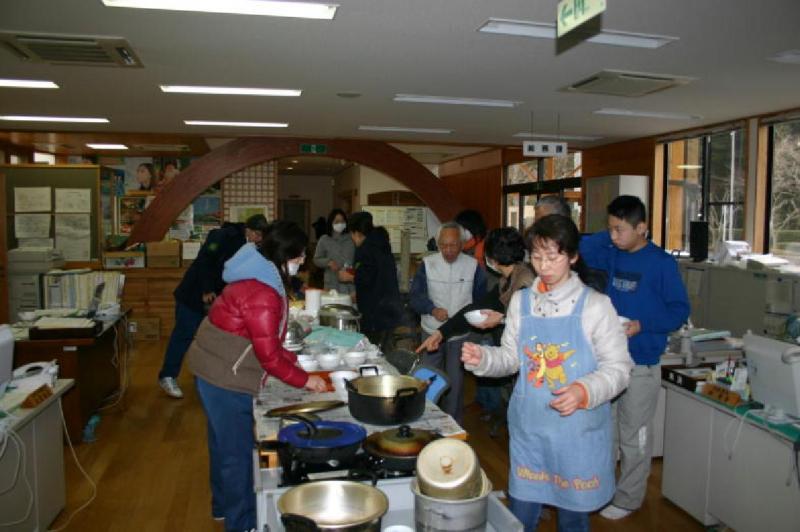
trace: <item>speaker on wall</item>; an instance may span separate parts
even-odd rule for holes
[[[690,221],[689,247],[690,257],[696,262],[706,261],[708,255],[708,240],[709,236],[708,221]]]

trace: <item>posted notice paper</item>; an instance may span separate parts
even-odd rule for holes
[[[18,213],[31,212],[50,212],[52,208],[51,199],[51,187],[14,187],[14,194],[15,201],[14,206],[14,211]]]
[[[62,188],[57,188],[55,191],[55,211],[58,213],[91,213],[91,190],[87,188],[70,189]]]
[[[17,239],[26,238],[49,238],[50,234],[51,214],[16,214],[14,226],[15,228],[15,236]]]
[[[86,261],[90,260],[91,231],[90,218],[90,214],[57,214],[55,217],[55,225],[56,247],[61,250],[65,260]]]

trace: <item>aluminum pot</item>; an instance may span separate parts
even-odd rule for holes
[[[374,487],[354,481],[318,481],[297,486],[285,492],[278,500],[277,507],[283,524],[288,532],[326,531],[337,532],[380,532],[382,518],[388,510],[389,504],[388,499],[382,491]]]
[[[413,481],[411,486],[415,500],[414,508],[415,520],[415,528],[417,532],[485,532],[488,513],[488,497],[492,490],[492,484],[481,470],[483,485],[479,496],[471,499],[459,500],[446,500],[429,497],[420,493],[417,480]]]
[[[321,307],[318,316],[320,325],[331,327],[341,330],[360,331],[360,319],[361,315],[351,306],[339,304],[329,304]]]
[[[420,418],[425,410],[426,391],[430,382],[405,375],[381,375],[377,376],[364,376],[351,380],[345,381],[348,394],[348,407],[351,415],[357,420],[374,425],[395,425],[412,422]]]

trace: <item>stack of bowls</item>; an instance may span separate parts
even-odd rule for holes
[[[307,372],[317,371],[319,368],[319,363],[316,358],[312,355],[304,355],[302,354],[297,356],[298,363],[303,370]]]
[[[321,369],[328,371],[337,369],[341,363],[341,356],[337,353],[323,353],[316,356],[317,360]]]
[[[362,364],[366,361],[367,356],[365,352],[359,351],[350,351],[345,354],[344,357],[345,362],[348,367],[356,367]]]

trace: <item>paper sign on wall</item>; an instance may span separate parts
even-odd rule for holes
[[[32,212],[51,212],[51,187],[14,187],[14,211],[19,213]]]

